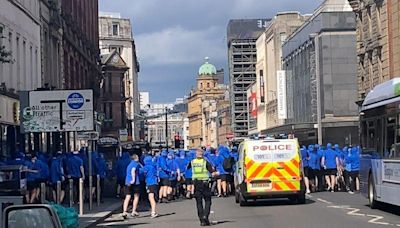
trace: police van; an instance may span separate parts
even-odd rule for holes
[[[238,149],[239,156],[235,171],[234,177],[236,191],[235,192],[235,201],[242,206],[247,205],[249,200],[253,200],[269,198],[288,198],[299,203],[305,203],[305,188],[302,177],[303,170],[301,162],[299,146],[297,139],[267,139],[263,140],[248,140],[241,143]]]

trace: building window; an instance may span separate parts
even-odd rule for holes
[[[379,83],[382,83],[383,81],[383,76],[382,61],[382,51],[383,50],[379,49],[376,51],[378,52],[377,55],[378,67],[378,71]]]
[[[371,6],[367,6],[366,8],[367,12],[368,22],[368,26],[369,38],[372,38],[372,17]]]
[[[109,105],[109,119],[113,119],[113,104],[111,103],[107,104]]]
[[[210,88],[210,84],[211,83],[207,82],[207,88]]]
[[[119,36],[119,24],[117,23],[113,23],[112,26],[112,35],[115,36]]]
[[[125,122],[126,116],[125,114],[126,112],[125,108],[122,102],[120,105],[121,107],[121,111],[120,109],[121,113],[121,118],[120,116],[121,122],[121,126],[122,128],[126,128]]]
[[[359,21],[358,27],[362,29],[358,29],[357,31],[359,32],[359,41],[361,41],[362,43],[363,39],[363,15],[361,10],[357,15],[358,15]]]
[[[373,77],[374,79],[373,74],[373,64],[372,51],[368,53],[368,62],[369,84],[370,84],[369,87],[372,88],[373,88],[374,84],[373,86],[373,80],[374,82]]]
[[[376,20],[378,32],[379,37],[380,36],[382,31],[381,28],[381,6],[378,6],[377,4],[376,9]]]

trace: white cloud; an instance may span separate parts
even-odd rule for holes
[[[203,57],[208,56],[214,61],[223,61],[226,56],[226,51],[224,47],[223,34],[224,29],[222,29],[222,34],[220,28],[214,27],[204,30],[188,30],[179,26],[167,28],[158,32],[139,34],[135,37],[138,54],[141,63],[147,66],[174,65],[189,64],[202,62]]]

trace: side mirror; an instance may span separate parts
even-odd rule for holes
[[[20,228],[25,227],[36,228],[40,228],[44,227],[49,228],[62,228],[61,224],[57,214],[54,211],[49,205],[36,205],[24,205],[10,206],[5,209],[3,213],[3,217],[2,228]]]

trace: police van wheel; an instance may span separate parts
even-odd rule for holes
[[[248,206],[248,201],[244,198],[242,194],[240,194],[239,197],[239,204],[241,207]]]
[[[376,209],[378,206],[378,202],[376,200],[376,194],[375,187],[372,174],[369,175],[368,184],[368,195],[369,205],[371,209]]]
[[[300,193],[297,197],[297,203],[300,204],[305,204],[306,202],[306,198],[305,193]]]

